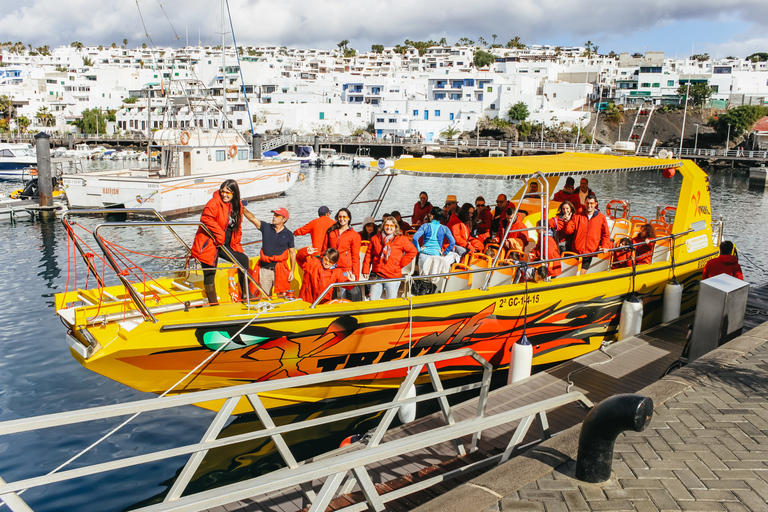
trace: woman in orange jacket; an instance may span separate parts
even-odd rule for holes
[[[351,228],[351,212],[346,208],[340,208],[336,215],[336,223],[329,228],[322,248],[323,252],[329,247],[337,250],[339,254],[339,259],[337,265],[342,271],[351,275],[355,279],[349,279],[355,281],[359,280],[360,267],[360,250],[361,240],[360,235]],[[342,298],[346,298],[346,290],[342,289]]]
[[[312,256],[319,252],[313,246],[297,251],[297,262],[304,272],[299,298],[312,304],[329,285],[336,283],[344,282],[348,280],[343,271],[337,267],[339,252],[332,248],[327,248],[321,257]],[[332,289],[321,299],[320,304],[330,301],[332,297]]]
[[[402,274],[402,269],[410,263],[417,255],[417,250],[408,237],[402,235],[396,219],[389,215],[383,222],[381,232],[374,237],[368,247],[363,264],[363,277],[375,281],[382,279],[400,278]],[[370,288],[370,300],[379,300],[384,289],[388,298],[396,298],[400,282],[387,282],[385,283],[371,283]]]
[[[228,179],[224,181],[213,195],[204,208],[200,220],[207,230],[202,227],[198,228],[191,250],[192,256],[199,260],[203,269],[205,291],[209,304],[218,304],[215,286],[215,275],[218,257],[231,261],[228,251],[243,268],[247,269],[249,261],[243,250],[241,243],[242,231],[242,220],[244,215],[250,222],[255,223],[255,216],[242,206],[238,184],[235,180]],[[240,289],[244,290],[247,283],[243,272],[238,270]],[[226,247],[228,252],[221,248]]]

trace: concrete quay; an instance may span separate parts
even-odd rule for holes
[[[415,508],[419,512],[439,512],[544,511],[548,512],[593,511],[768,511],[768,342],[768,326],[766,322],[637,393],[653,398],[655,411],[651,423],[645,431],[620,433],[614,448],[612,477],[606,482],[594,485],[574,479],[580,425],[575,426],[501,465]]]

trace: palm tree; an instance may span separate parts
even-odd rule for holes
[[[124,39],[123,40],[123,46],[126,47],[127,47],[128,41],[128,39],[126,38]]]
[[[495,40],[496,40],[498,36],[496,34],[492,34],[492,40],[493,38],[492,45],[495,45]]]
[[[35,116],[40,124],[44,126],[52,126],[53,122],[53,115],[49,112],[48,107],[44,107],[39,108]]]
[[[588,40],[584,45],[586,48],[585,54],[587,58],[591,57],[592,51],[592,44],[591,40]]]
[[[457,135],[461,133],[461,131],[454,127],[449,127],[441,132],[440,135],[444,138],[448,140],[452,139]]]

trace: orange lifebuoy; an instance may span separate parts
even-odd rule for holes
[[[614,219],[617,218],[621,218],[626,219],[628,215],[628,202],[621,200],[614,200],[609,201],[606,206],[606,212],[610,218]],[[617,212],[621,209],[621,214],[619,217],[612,212]]]
[[[666,223],[667,214],[670,213],[675,212],[676,214],[676,207],[672,206],[665,206],[660,210],[659,215],[659,219],[663,219]],[[674,219],[674,214],[672,218]]]
[[[231,158],[234,158],[237,154],[238,149],[236,145],[233,144],[229,149],[229,154]]]
[[[190,135],[188,131],[183,131],[180,135],[180,143],[183,145],[188,145],[190,139]]]

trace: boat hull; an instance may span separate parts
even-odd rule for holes
[[[246,200],[255,200],[278,196],[285,192],[299,180],[300,164],[296,163],[272,163],[251,168],[171,178],[145,177],[132,176],[132,171],[121,172],[109,171],[63,176],[62,182],[66,190],[70,208],[98,208],[121,207],[154,209],[166,216],[179,215],[201,210],[224,179],[233,179],[237,181],[240,188],[242,198]]]
[[[138,390],[161,394],[187,376],[174,392],[191,392],[373,364],[371,375],[361,380],[328,383],[308,388],[286,389],[261,396],[268,408],[355,395],[398,387],[405,372],[376,373],[376,363],[470,347],[497,368],[508,367],[511,347],[525,332],[533,346],[534,366],[569,360],[599,348],[604,341],[616,339],[622,302],[632,291],[631,269],[603,273],[595,277],[577,276],[529,285],[527,292],[520,284],[495,287],[485,291],[466,291],[372,302],[326,305],[310,310],[304,302],[289,303],[247,324],[253,318],[237,303],[164,314],[158,323],[143,322],[128,333],[112,326],[90,331],[104,347],[87,360],[73,350],[73,354],[85,367]],[[664,285],[674,277],[669,263],[659,263],[637,272],[635,288],[644,304],[644,328],[660,323]],[[683,311],[691,311],[695,306],[700,276],[700,262],[715,254],[711,251],[675,270],[676,278],[684,285]],[[439,368],[445,377],[463,377],[482,369],[470,357],[452,361]],[[187,375],[233,335],[233,341],[194,375]],[[237,414],[251,410],[245,400],[237,407]],[[219,404],[200,404],[215,409]],[[287,306],[295,313],[284,312]]]

